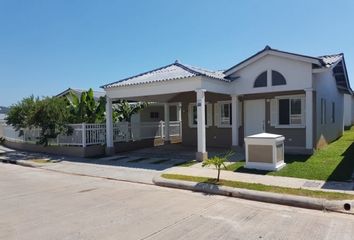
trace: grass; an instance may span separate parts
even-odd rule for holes
[[[196,160],[191,160],[189,161],[188,161],[180,163],[175,164],[174,166],[183,167],[189,167],[199,162]]]
[[[279,176],[293,177],[316,180],[333,181],[351,181],[354,168],[354,126],[349,130],[344,132],[343,136],[322,149],[315,152],[312,156],[296,155],[285,155],[286,166],[277,172],[271,172],[248,169],[244,168],[244,161],[235,163],[228,166],[226,170],[239,172],[243,172]]]
[[[192,182],[201,183],[207,183],[216,185],[221,186],[226,186],[236,188],[246,189],[267,192],[286,194],[301,196],[316,198],[326,199],[331,200],[350,200],[354,199],[354,195],[342,193],[333,192],[317,191],[305,189],[295,188],[280,187],[254,183],[249,183],[236,181],[222,180],[222,179],[218,182],[216,182],[216,179],[211,178],[191,176],[174,174],[162,174],[162,177],[168,179],[188,181]]]

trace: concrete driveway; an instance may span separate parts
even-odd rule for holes
[[[0,164],[0,239],[125,239],[281,239],[353,239],[354,233],[354,216],[348,215],[308,210],[224,197],[207,195],[187,191],[163,188],[150,185],[130,183],[68,174],[7,164]]]

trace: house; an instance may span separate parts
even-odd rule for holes
[[[282,51],[267,47],[241,62],[224,71],[212,71],[183,64],[178,62],[101,86],[105,91],[107,100],[106,111],[108,116],[112,114],[112,102],[122,98],[132,101],[146,101],[163,103],[166,126],[165,132],[169,132],[169,113],[171,104],[178,106],[177,114],[182,123],[182,144],[187,145],[197,146],[196,159],[201,160],[207,158],[206,147],[223,147],[242,146],[244,137],[256,133],[265,132],[285,135],[285,151],[289,153],[312,153],[314,149],[322,147],[342,135],[344,127],[344,116],[348,116],[350,122],[354,122],[351,110],[352,101],[345,99],[354,97],[349,82],[343,54],[338,54],[315,57]],[[107,153],[113,153],[113,138],[111,118],[107,117]],[[168,133],[165,141],[169,141]]]
[[[9,110],[9,108],[8,107],[0,106],[0,124],[5,124],[6,121],[5,120],[6,116],[7,118],[7,113]]]
[[[354,95],[346,94],[344,94],[344,110],[345,108],[344,115],[344,127],[347,128],[348,128],[354,124]]]
[[[65,97],[69,95],[70,93],[70,92],[74,94],[79,97],[80,97],[83,92],[88,91],[86,90],[78,89],[68,88],[67,89],[60,93],[55,96],[58,97]],[[100,91],[93,91],[94,97],[97,101],[100,97],[104,97],[105,95],[105,93]]]

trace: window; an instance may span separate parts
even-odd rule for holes
[[[321,124],[326,124],[326,99],[322,98],[321,99]]]
[[[286,81],[283,75],[280,73],[276,71],[272,70],[272,86],[285,85],[286,83]]]
[[[231,125],[232,123],[232,116],[231,111],[232,111],[231,107],[231,103],[223,103],[221,104],[220,105],[220,111],[221,109],[220,115],[221,113],[220,124],[223,125]]]
[[[215,126],[222,128],[231,128],[232,124],[232,110],[231,101],[218,101],[218,102],[214,104],[214,120]]]
[[[191,103],[189,106],[188,114],[189,118],[189,127],[196,127],[197,125],[197,107],[195,103]],[[208,103],[206,103],[205,106],[205,121],[206,127],[208,127],[212,125],[212,118],[211,120],[212,112],[212,105]]]
[[[153,119],[158,119],[159,117],[159,112],[150,112],[150,118]]]
[[[331,122],[334,123],[335,123],[335,102],[332,102],[332,107]]]
[[[266,87],[267,85],[267,71],[265,71],[261,73],[256,79],[254,83],[254,88],[261,87]]]
[[[275,125],[283,127],[285,126],[302,127],[304,126],[304,97],[299,96],[295,96],[293,97],[279,97],[277,100],[277,111],[272,111],[272,115],[277,113],[277,123],[275,123],[274,125],[274,120],[271,120],[274,126]],[[275,108],[273,107],[271,106],[271,108]]]

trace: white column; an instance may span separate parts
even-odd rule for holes
[[[198,161],[202,161],[206,159],[207,158],[206,145],[206,135],[205,114],[205,89],[197,89],[196,91],[197,99],[196,103],[197,107],[197,152],[196,157]]]
[[[181,139],[182,141],[182,103],[178,103],[177,106],[177,120],[179,123],[179,136]]]
[[[305,115],[306,121],[305,119],[306,129],[306,149],[313,149],[313,90],[312,88],[310,89],[305,89],[306,94],[305,105]]]
[[[112,155],[114,154],[113,135],[113,127],[112,108],[112,100],[108,97],[106,95],[106,154],[108,155]]]
[[[182,104],[180,103],[178,103],[176,108],[177,110],[177,114],[176,112],[177,116],[177,121],[182,121]]]
[[[239,102],[238,97],[237,95],[233,95],[231,97],[232,99],[231,103],[232,121],[232,146],[238,146],[238,139],[239,133],[238,129],[239,123]]]
[[[165,129],[165,141],[169,141],[170,140],[169,131],[170,120],[169,105],[168,103],[164,103],[164,113]]]

